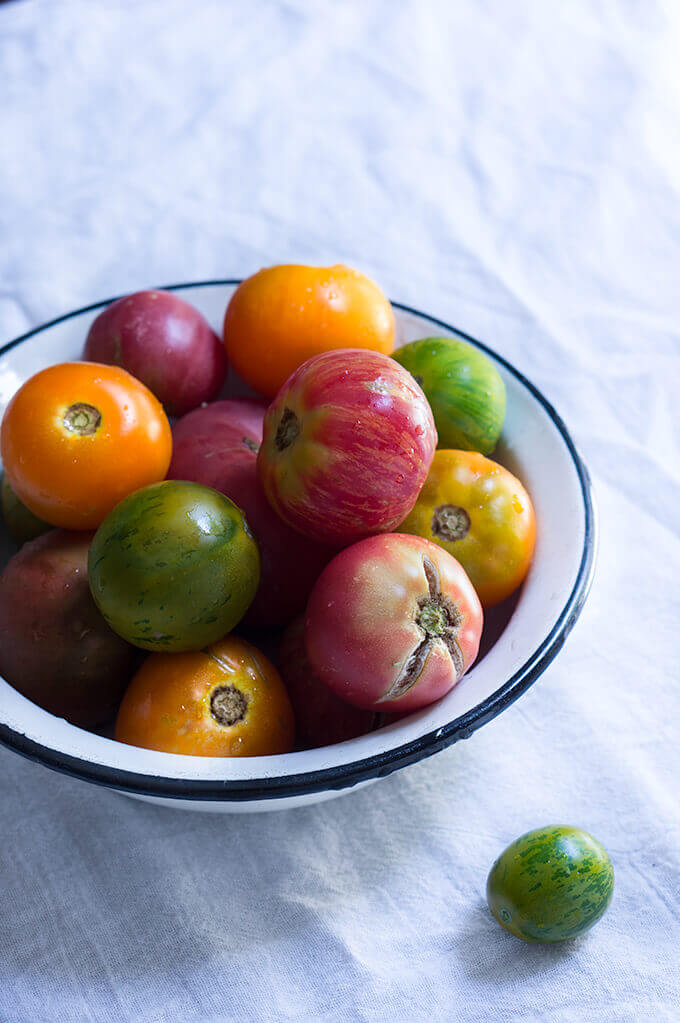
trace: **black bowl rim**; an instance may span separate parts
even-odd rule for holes
[[[61,773],[123,792],[149,797],[197,801],[241,802],[279,799],[350,788],[360,783],[382,777],[431,755],[456,742],[470,737],[474,731],[503,711],[533,684],[559,652],[582,610],[592,582],[596,547],[596,522],[589,474],[562,419],[544,395],[514,366],[488,346],[443,320],[401,303],[393,302],[395,308],[422,318],[459,336],[491,356],[524,386],[543,407],[560,434],[572,458],[581,487],[585,520],[584,542],[577,576],[570,595],[548,634],[520,668],[493,693],[474,708],[445,725],[421,737],[389,751],[342,765],[315,771],[276,777],[226,781],[169,778],[112,768],[62,753],[38,743],[0,722],[0,743],[28,758]],[[111,298],[75,310],[44,323],[0,347],[0,356],[38,334],[72,318],[104,307],[117,299]],[[235,286],[242,279],[217,279],[168,285],[156,290],[176,291],[200,287]]]

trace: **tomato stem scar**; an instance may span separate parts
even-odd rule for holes
[[[86,403],[75,403],[67,409],[63,416],[63,424],[68,431],[79,434],[81,436],[90,436],[94,435],[101,424],[102,417],[98,409],[91,405]]]
[[[275,435],[275,445],[278,451],[282,451],[294,443],[300,432],[300,426],[298,418],[290,408],[285,407]]]
[[[232,726],[244,720],[248,704],[247,697],[239,690],[233,686],[220,686],[215,689],[211,695],[210,706],[211,715],[221,726]]]
[[[442,593],[440,578],[436,565],[428,558],[423,557],[423,569],[428,585],[428,594],[418,598],[418,608],[414,621],[424,636],[410,655],[388,691],[382,696],[381,701],[397,699],[409,691],[417,682],[424,668],[430,652],[437,643],[443,643],[448,651],[456,673],[456,681],[461,677],[464,668],[463,657],[456,637],[463,618],[453,601]]]
[[[469,531],[471,524],[470,518],[466,510],[460,506],[448,504],[436,507],[432,516],[431,527],[433,535],[450,542],[456,541],[464,538]]]

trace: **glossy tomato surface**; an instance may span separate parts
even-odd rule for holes
[[[180,754],[230,757],[280,754],[292,751],[294,740],[294,716],[285,688],[275,668],[261,652],[239,637],[228,636],[203,650],[176,654],[152,654],[136,674],[125,694],[117,717],[115,739],[139,747]]]
[[[260,583],[256,596],[245,617],[245,623],[261,626],[278,626],[286,624],[303,611],[311,589],[323,568],[336,552],[335,548],[307,539],[287,525],[274,510],[267,499],[257,475],[257,455],[261,442],[265,404],[257,401],[233,399],[213,403],[190,413],[173,426],[173,456],[168,474],[170,478],[196,481],[224,493],[243,511],[258,544],[261,561]]]
[[[171,416],[179,416],[216,396],[222,387],[227,370],[227,361],[222,343],[201,313],[189,303],[172,292],[160,290],[147,290],[125,296],[112,303],[97,316],[89,329],[83,356],[87,360],[121,366],[143,382],[163,404]]]
[[[224,340],[229,357],[238,374],[257,392],[267,397],[273,397],[291,373],[310,357],[325,351],[348,347],[372,349],[390,355],[394,346],[394,318],[391,305],[377,285],[363,274],[346,266],[317,267],[297,265],[280,265],[261,270],[241,283],[234,293],[227,307],[224,324]]]
[[[294,709],[296,724],[296,745],[298,749],[311,749],[346,741],[371,731],[377,727],[382,716],[374,711],[361,709],[342,700],[318,678],[311,667],[306,653],[304,636],[305,628],[304,616],[300,616],[286,628],[278,651],[277,664]]]
[[[216,641],[240,621],[254,597],[259,581],[259,557],[257,545],[239,508],[223,494],[193,482],[166,481],[135,492],[123,501],[107,517],[94,536],[89,557],[89,581],[95,601],[112,628],[131,643],[148,650],[175,651],[194,650]]]
[[[380,353],[349,349],[325,353],[309,360],[288,379],[265,415],[263,443],[258,456],[258,469],[267,497],[280,516],[304,535],[336,545],[348,544],[364,536],[393,529],[411,509],[427,476],[438,439],[430,407],[412,376],[395,361]]]
[[[599,841],[582,829],[566,826],[553,826],[536,829],[523,835],[506,848],[493,865],[487,880],[487,897],[490,910],[501,926],[517,937],[529,942],[552,943],[572,939],[586,932],[600,920],[610,904],[614,886],[614,870],[609,856]]]
[[[536,523],[532,502],[522,483],[503,466],[475,452],[448,450],[438,450],[435,455],[427,480],[412,511],[399,528],[433,541],[458,559],[468,574],[485,608],[501,602],[517,589],[527,574],[535,547]]]
[[[431,703],[445,695],[460,679],[477,656],[483,621],[482,608],[470,580],[458,562],[438,546],[418,537],[401,534],[388,534],[368,538],[340,552],[326,568],[314,588],[308,604],[305,623],[306,650],[313,670],[339,697],[360,707],[384,711],[411,711]]]
[[[164,478],[170,462],[172,441],[169,423],[160,403],[146,387],[122,368],[83,362],[59,364],[36,373],[16,392],[6,409],[2,424],[2,459],[7,478],[20,500],[39,518],[50,524],[70,529],[95,529],[120,500],[139,488]]]
[[[394,356],[399,363],[409,370],[423,389],[432,408],[441,447],[479,451],[489,455],[497,443],[503,426],[506,408],[506,391],[502,378],[490,359],[479,349],[459,338],[443,338],[431,337],[412,342],[398,349]]]
[[[9,562],[0,576],[0,676],[38,706],[81,727],[91,727],[112,718],[134,666],[137,652],[109,627],[95,605],[88,586],[87,564],[91,533],[54,530],[27,543]]]

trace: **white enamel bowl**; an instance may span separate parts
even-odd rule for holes
[[[141,798],[178,807],[226,812],[278,809],[327,799],[400,769],[470,735],[514,701],[537,679],[560,649],[581,610],[591,583],[595,549],[595,522],[588,474],[561,419],[536,388],[509,364],[476,341],[462,335],[491,355],[506,383],[508,402],[503,437],[494,457],[520,476],[533,498],[539,527],[534,562],[518,597],[488,617],[481,657],[454,690],[437,704],[371,734],[330,747],[278,756],[239,759],[194,757],[138,749],[76,727],[41,710],[0,679],[0,743],[50,768]],[[63,316],[0,348],[0,414],[17,388],[35,372],[54,363],[79,358],[89,325],[105,302]],[[217,281],[177,286],[173,288],[202,311],[217,330],[236,281]],[[401,343],[427,336],[459,333],[442,321],[395,304]],[[3,564],[12,549],[5,535],[0,540]]]

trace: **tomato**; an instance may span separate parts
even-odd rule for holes
[[[576,938],[595,925],[607,910],[613,894],[614,874],[611,861],[604,847],[591,835],[581,829],[565,826],[538,828],[521,836],[504,850],[492,866],[487,882],[487,898],[490,910],[501,926],[517,937],[529,942],[552,943]]]
[[[395,327],[391,305],[376,284],[361,273],[345,266],[321,267],[282,265],[261,270],[241,283],[234,293],[227,307],[224,323],[224,343],[234,369],[254,390],[267,397],[273,397],[292,372],[309,358],[322,352],[340,348],[363,348],[376,350],[388,355],[393,351]]]
[[[437,437],[430,407],[413,377],[396,362],[383,354],[359,350],[339,350],[319,355],[304,363],[288,380],[265,415],[263,442],[258,455],[258,471],[268,499],[282,518],[304,535],[339,546],[376,532],[386,532],[395,527],[410,511],[424,482],[434,454]]]
[[[479,451],[487,455],[493,451],[503,427],[506,408],[506,392],[504,382],[491,360],[479,349],[459,338],[441,338],[431,337],[412,342],[398,349],[393,358],[411,372],[424,391],[432,409],[441,447]]]
[[[456,557],[466,570],[485,608],[498,604],[515,591],[527,574],[534,550],[536,531],[535,515],[530,497],[520,481],[501,465],[477,453],[464,451],[438,450],[435,455],[427,480],[412,511],[399,527],[401,531],[416,534],[434,542]]]
[[[88,532],[51,531],[25,544],[9,562],[0,576],[0,675],[27,698],[49,712],[82,727],[90,727],[112,719],[127,681],[132,674],[137,652],[110,629],[92,600],[87,579],[87,560],[91,536]]]
[[[172,753],[223,757],[269,755],[291,752],[294,742],[294,716],[285,688],[275,668],[261,652],[242,639],[230,635],[200,651],[171,654],[151,654],[135,675],[122,701],[116,722],[115,739],[130,745]]]
[[[201,313],[177,294],[161,290],[150,290],[125,296],[112,303],[94,319],[87,336],[83,356],[86,360],[122,366],[145,384],[166,407],[170,415],[179,416],[215,397],[223,385],[227,369],[227,361],[222,343]]]
[[[419,537],[396,534],[370,537],[342,551],[330,562],[315,585],[308,604],[305,623],[306,650],[313,672],[341,698],[359,707],[384,711],[411,711],[431,703],[446,694],[460,679],[477,656],[483,621],[481,605],[469,579],[458,562],[438,546]]]
[[[277,664],[295,711],[297,748],[302,749],[312,749],[342,742],[372,731],[377,727],[382,716],[370,710],[364,710],[345,702],[320,681],[311,668],[306,653],[304,639],[304,616],[300,616],[286,628],[277,656]]]
[[[118,504],[102,524],[93,538],[89,560],[89,580],[94,599],[110,626],[128,641],[147,650],[183,651],[197,649],[217,640],[239,622],[254,597],[259,581],[259,557],[257,545],[240,510],[223,494],[193,482],[167,481],[137,491]]]
[[[170,478],[196,481],[226,494],[244,513],[257,541],[261,558],[260,587],[245,617],[245,623],[262,626],[284,625],[303,610],[312,587],[321,571],[336,551],[331,547],[310,541],[292,529],[280,518],[268,502],[257,475],[257,454],[262,438],[262,426],[266,405],[261,402],[233,399],[213,403],[190,413],[173,426],[173,456],[168,474]]]
[[[164,478],[170,461],[172,440],[169,423],[160,403],[144,385],[122,369],[91,363],[62,363],[36,373],[14,394],[3,417],[1,445],[5,472],[15,493],[34,515],[48,523],[70,529],[96,529],[111,509],[130,492]]]

